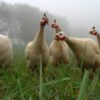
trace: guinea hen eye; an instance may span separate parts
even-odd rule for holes
[[[62,33],[59,34],[62,35]]]

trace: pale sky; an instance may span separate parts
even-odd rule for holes
[[[84,27],[84,28],[88,27],[92,27],[90,26],[95,25],[100,32],[100,0],[3,0],[5,1],[12,4],[19,3],[28,4],[35,7],[39,8],[40,10],[47,11],[53,14],[56,14],[60,16],[65,17],[72,27],[78,28],[81,27],[79,28]]]

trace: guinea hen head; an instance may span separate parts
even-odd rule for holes
[[[45,26],[47,24],[48,26],[49,22],[48,18],[45,13],[44,14],[44,15],[40,23],[41,26]]]
[[[64,41],[66,38],[66,36],[65,36],[63,31],[62,31],[58,33],[57,33],[55,37],[56,40],[60,40]]]
[[[57,31],[61,31],[60,27],[59,26],[56,22],[56,20],[54,20],[54,21],[51,25],[52,29],[55,29]]]
[[[96,36],[97,34],[96,28],[93,26],[91,32],[90,30],[89,34],[92,35]]]

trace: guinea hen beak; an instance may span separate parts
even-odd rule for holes
[[[89,34],[92,35],[96,36],[97,34],[97,32],[90,31]]]
[[[59,35],[57,34],[56,33],[55,40],[59,41]]]

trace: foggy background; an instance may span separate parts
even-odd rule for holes
[[[10,38],[16,43],[20,41],[20,43],[24,44],[33,39],[35,34],[39,28],[39,22],[42,16],[43,16],[43,12],[47,12],[46,13],[50,20],[50,22],[53,22],[53,19],[57,19],[57,21],[60,25],[63,31],[67,32],[65,33],[71,36],[82,37],[91,37],[88,32],[89,32],[93,25],[94,26],[95,26],[98,32],[99,31],[100,31],[100,10],[100,1],[98,0],[59,0],[0,0],[0,33],[9,35]],[[48,43],[53,39],[53,35],[54,31],[50,27],[46,27],[46,39],[48,42]]]

